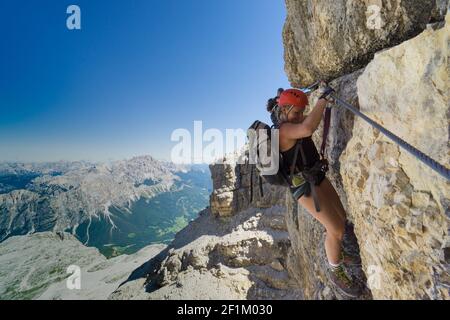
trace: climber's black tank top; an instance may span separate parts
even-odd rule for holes
[[[308,167],[312,167],[316,162],[320,160],[320,156],[312,139],[312,136],[300,139],[303,144],[303,149],[305,154],[306,160]],[[283,157],[286,170],[289,174],[292,163],[294,159],[295,151],[295,145],[288,150],[281,153]],[[303,162],[300,149],[299,147],[297,158],[297,166],[302,172],[303,168]],[[299,172],[296,169],[295,172]]]

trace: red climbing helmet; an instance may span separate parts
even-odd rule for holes
[[[290,89],[283,91],[280,95],[278,100],[278,104],[280,107],[287,106],[294,106],[304,108],[309,104],[307,95],[302,91],[297,89]]]

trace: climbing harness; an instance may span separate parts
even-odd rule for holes
[[[290,170],[290,175],[291,187],[304,187],[305,189],[304,195],[308,196],[312,194],[316,211],[320,213],[320,206],[318,197],[316,187],[320,182],[321,176],[325,174],[329,170],[328,165],[328,161],[324,157],[322,152],[322,158],[315,163],[312,167],[309,167],[306,161],[306,155],[304,151],[303,144],[303,140],[299,139],[296,144],[295,149],[294,158]],[[299,170],[301,174],[294,175],[296,164],[298,152],[300,149],[303,165],[303,170]],[[324,140],[322,145],[325,149],[326,141],[326,135],[324,135]]]

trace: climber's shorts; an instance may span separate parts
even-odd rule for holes
[[[296,202],[297,201],[305,194],[309,194],[311,190],[310,191],[310,187],[309,183],[306,182],[296,187],[290,187],[290,190]],[[319,175],[318,183],[315,185],[320,185],[323,180],[324,180],[326,176],[325,172],[320,172]]]

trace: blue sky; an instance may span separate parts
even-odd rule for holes
[[[136,155],[149,154],[159,159],[169,160],[171,148],[177,143],[169,141],[173,129],[185,128],[193,132],[194,120],[202,120],[204,129],[245,129],[256,119],[270,121],[265,108],[266,99],[275,94],[277,87],[289,87],[284,71],[282,32],[285,16],[285,6],[283,0],[130,0],[126,1],[74,0],[70,1],[38,0],[1,0],[0,5],[0,26],[2,42],[0,56],[0,161],[104,160],[129,158]],[[82,30],[71,31],[66,28],[66,9],[71,4],[80,5]]]

